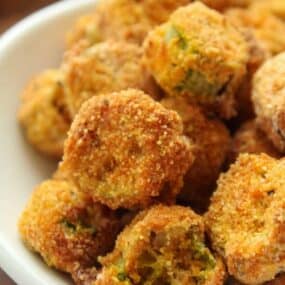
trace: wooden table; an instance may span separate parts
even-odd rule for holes
[[[16,0],[9,0],[7,1],[0,1],[0,34],[16,22],[32,12],[42,7],[56,1],[54,0],[20,0],[22,1]],[[3,272],[0,268],[0,285],[17,285]],[[35,283],[30,285],[36,285]]]

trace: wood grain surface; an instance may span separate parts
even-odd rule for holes
[[[34,11],[55,1],[56,0],[20,0],[22,1],[16,0],[9,0],[7,1],[0,1],[0,34],[2,33],[16,22]],[[0,269],[0,285],[16,285],[4,272]],[[35,284],[29,284],[32,285],[37,285]]]

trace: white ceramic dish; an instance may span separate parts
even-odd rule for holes
[[[70,280],[45,266],[39,257],[29,252],[20,241],[17,231],[17,220],[29,197],[34,186],[50,175],[55,168],[55,164],[35,153],[24,141],[16,119],[16,113],[19,102],[18,95],[29,78],[46,68],[58,66],[62,55],[64,44],[64,34],[77,16],[94,8],[95,0],[67,0],[50,6],[30,16],[12,28],[0,38],[0,180],[1,184],[0,193],[0,266],[20,285],[56,285],[71,284]]]

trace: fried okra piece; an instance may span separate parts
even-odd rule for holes
[[[47,180],[37,187],[20,218],[19,223],[19,231],[24,242],[34,251],[40,254],[48,265],[65,272],[72,273],[77,269],[97,265],[97,257],[107,253],[114,245],[119,228],[119,221],[113,212],[106,207],[97,203],[94,204],[91,200],[83,195],[78,190],[73,183],[59,180]]]
[[[245,123],[238,129],[234,135],[228,159],[230,163],[234,162],[236,160],[240,153],[246,153],[259,154],[264,153],[276,158],[281,158],[281,155],[275,147],[274,147],[272,143],[266,136],[257,126],[255,121],[252,120]]]
[[[218,187],[212,198],[211,204],[205,218],[213,249],[222,255],[226,262],[229,274],[233,275],[236,279],[246,284],[259,284],[273,279],[275,275],[284,270],[285,259],[284,242],[285,214],[285,197],[284,193],[285,185],[285,179],[284,175],[285,167],[285,160],[277,160],[265,154],[258,155],[252,154],[241,154],[238,158],[235,164],[231,166],[229,171],[221,176],[218,182]]]
[[[253,85],[253,94],[252,96],[255,112],[257,116],[257,124],[268,136],[279,151],[283,153],[285,152],[285,52],[284,52],[265,62],[260,68],[255,75]]]
[[[191,0],[147,0],[143,1],[117,0],[104,0],[97,5],[94,13],[80,17],[72,29],[67,36],[67,45],[69,48],[81,40],[85,40],[91,45],[101,41],[105,41],[110,39],[127,41],[140,45],[149,31],[156,25],[160,24],[168,19],[169,15],[177,8],[193,1]]]
[[[32,144],[36,149],[45,154],[58,158],[62,157],[63,149],[63,145],[70,123],[70,117],[67,110],[63,85],[63,76],[60,70],[48,70],[33,79],[28,85],[22,93],[21,102],[18,115],[19,121],[23,129],[28,142]]]
[[[205,243],[203,219],[189,208],[178,206],[167,207],[167,206],[158,205],[151,208],[140,213],[134,220],[118,237],[114,251],[99,260],[103,266],[102,273],[98,275],[95,285],[132,284],[143,284],[147,285],[166,284],[182,284],[180,285],[209,284],[216,285],[223,284],[225,273],[223,264],[219,258],[215,257],[207,247]]]
[[[271,10],[258,5],[252,5],[247,9],[233,8],[228,10],[226,13],[226,17],[234,24],[241,27],[251,28],[256,38],[260,40],[264,45],[273,55],[281,52],[285,50],[285,39],[283,35],[285,27],[285,21],[283,20],[274,13]]]
[[[87,47],[100,42],[103,41],[103,35],[101,34],[100,19],[100,14],[96,9],[95,12],[93,12],[89,14],[84,15],[78,18],[71,29],[67,34],[66,37],[66,42],[67,50],[72,49],[79,43],[81,42],[85,42]]]
[[[188,98],[191,102],[200,104],[209,109],[216,111],[221,116],[225,118],[229,118],[235,115],[235,100],[234,95],[243,79],[246,73],[246,69],[249,56],[249,46],[244,36],[241,32],[228,22],[224,16],[200,3],[194,3],[175,11],[171,16],[169,21],[150,32],[144,44],[144,58],[149,70],[162,88],[171,96],[183,96]]]
[[[129,88],[134,88],[141,89],[154,97],[158,95],[158,91],[153,80],[146,70],[142,63],[142,50],[136,45],[124,42],[117,42],[109,41],[92,46],[88,49],[78,53],[76,57],[67,56],[67,59],[63,65],[63,69],[65,73],[66,99],[70,113],[74,116],[78,111],[83,102],[93,96],[123,90]]]
[[[120,208],[132,209],[145,207],[155,202],[162,201],[169,203],[173,202],[183,183],[183,177],[193,161],[193,156],[190,143],[183,133],[183,124],[177,113],[166,109],[140,90],[129,89],[121,92],[93,97],[84,104],[75,118],[65,145],[64,156],[60,170],[68,176],[78,185],[81,190],[89,193],[95,201],[99,201],[113,209]]]
[[[178,197],[179,201],[185,203],[190,203],[192,207],[198,212],[202,212],[206,210],[209,203],[209,199],[215,187],[216,181],[222,169],[223,164],[225,161],[230,144],[230,136],[228,131],[224,124],[213,116],[208,116],[202,112],[199,106],[191,105],[183,98],[171,98],[162,99],[161,104],[167,108],[177,111],[182,119],[184,127],[184,134],[191,140],[194,145],[193,151],[195,158],[194,162],[184,177],[184,185]]]

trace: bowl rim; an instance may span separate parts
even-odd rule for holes
[[[0,60],[5,54],[17,39],[32,31],[37,25],[52,21],[52,19],[57,18],[64,14],[69,14],[85,6],[87,7],[95,4],[98,0],[63,0],[47,6],[33,13],[21,20],[6,31],[0,36]],[[22,284],[29,285],[33,284],[40,285],[50,285],[48,282],[40,278],[24,260],[17,258],[17,254],[9,244],[5,238],[0,234],[0,266],[18,285]]]

